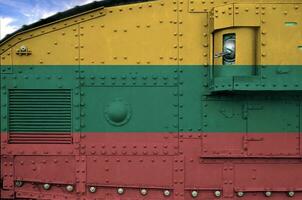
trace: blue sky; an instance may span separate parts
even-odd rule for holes
[[[18,29],[23,25],[32,23],[42,18],[46,18],[56,13],[73,7],[77,5],[82,5],[91,2],[95,0],[0,0],[0,9],[1,31],[0,38],[3,38],[7,34],[11,33]]]

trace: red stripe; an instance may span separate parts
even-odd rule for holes
[[[2,154],[10,153],[11,154],[60,154],[71,155],[78,151],[88,155],[175,155],[180,149],[179,143],[184,139],[200,139],[201,144],[200,148],[204,157],[300,157],[302,148],[302,139],[301,134],[297,133],[178,133],[111,133],[91,132],[89,133],[75,133],[71,135],[74,144],[37,144],[33,145],[29,144],[7,144],[9,136],[5,133],[1,133],[1,141],[3,145],[2,150]]]
[[[73,133],[73,144],[34,144],[6,144],[8,137],[6,133],[1,133],[2,146],[1,157],[4,163],[13,163],[4,166],[2,173],[7,174],[14,170],[14,178],[5,178],[4,182],[7,188],[15,179],[23,180],[29,183],[20,188],[16,188],[18,197],[27,197],[27,193],[33,194],[47,193],[43,190],[39,189],[44,182],[53,183],[53,187],[48,193],[59,194],[66,194],[64,187],[68,184],[76,185],[76,191],[85,192],[91,184],[99,187],[98,193],[94,194],[85,193],[95,198],[107,193],[118,196],[116,192],[116,187],[125,187],[127,191],[124,196],[140,199],[138,190],[142,187],[148,188],[150,192],[148,199],[162,199],[162,190],[167,189],[173,190],[173,194],[184,191],[186,199],[190,199],[191,190],[199,190],[201,199],[213,199],[213,191],[222,190],[225,196],[234,196],[234,190],[247,192],[245,199],[262,199],[264,190],[280,191],[273,196],[282,199],[287,198],[285,191],[296,190],[298,199],[302,198],[302,189],[301,138],[299,133],[178,133]],[[76,182],[77,177],[86,183]],[[39,186],[33,188],[31,182]],[[74,191],[69,195],[75,195]],[[170,197],[175,199],[176,195]],[[18,155],[14,157],[9,155]]]

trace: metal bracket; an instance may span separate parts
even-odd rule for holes
[[[20,56],[24,56],[22,55],[28,56],[32,54],[32,52],[28,49],[29,48],[25,46],[21,46],[17,51],[16,54]]]

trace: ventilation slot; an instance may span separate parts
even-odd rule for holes
[[[71,90],[67,90],[45,89],[41,90],[33,89],[27,89],[25,90],[10,90],[9,93],[9,142],[16,144],[68,144],[72,143],[71,126]]]

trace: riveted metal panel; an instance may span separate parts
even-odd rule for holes
[[[147,87],[174,87],[178,86],[178,66],[174,65],[168,66],[162,66],[154,65],[150,66],[146,65],[138,66],[129,65],[119,66],[108,66],[80,66],[80,80],[81,86],[85,86],[120,87],[136,87],[140,86]]]
[[[207,81],[208,72],[207,67],[201,66],[196,66],[182,66],[179,71],[179,112],[179,131],[184,133],[191,132],[193,138],[194,133],[198,132],[202,130],[202,126],[201,122],[203,117],[200,112],[202,107],[201,101],[201,97],[197,95],[195,97],[196,91],[194,87],[199,88],[198,90],[201,90],[201,94],[205,92],[204,88],[205,88]],[[192,88],[191,85],[195,85]]]
[[[0,164],[1,168],[1,172],[0,176],[1,180],[1,186],[0,190],[1,194],[1,198],[13,199],[14,197],[14,160],[13,156],[3,155],[1,155],[1,162]]]
[[[131,187],[154,188],[171,188],[173,185],[173,176],[172,170],[173,166],[173,157],[161,156],[137,156],[133,157],[117,156],[110,156],[100,157],[89,156],[87,159],[87,184],[92,185],[99,186],[122,185],[125,187]],[[95,173],[96,170],[99,173]]]
[[[183,14],[179,16],[179,46],[178,44],[179,52],[179,60],[180,64],[193,65],[199,65],[201,64],[206,65],[209,63],[210,51],[210,43],[209,22],[208,23],[209,13],[192,14],[186,13],[182,11]],[[184,10],[185,5],[180,4],[181,7],[178,9]],[[198,27],[195,25],[198,24]]]
[[[105,156],[165,156],[178,155],[178,133],[174,133],[138,132],[121,133],[115,132],[96,132],[94,133],[89,132],[85,133],[81,133],[81,153],[92,156],[100,156],[100,155]]]
[[[246,120],[243,111],[243,107],[245,102],[239,99],[235,101],[229,100],[221,100],[213,101],[215,100],[202,101],[203,121],[203,126],[202,130],[205,132],[233,132],[241,133],[246,131]]]
[[[54,184],[75,184],[75,160],[73,156],[46,156],[48,157],[42,156],[17,156],[15,159],[15,173],[14,175],[16,180],[21,180],[32,182],[38,182]],[[57,175],[58,171],[64,172],[64,177]]]
[[[0,73],[3,74],[12,73],[12,49],[8,49],[8,50],[2,53],[1,52],[0,61],[1,71]]]
[[[125,65],[132,64],[176,64],[178,60],[177,48],[178,44],[177,35],[177,12],[174,11],[174,4],[170,1],[163,2],[157,1],[141,4],[133,4],[117,7],[108,8],[106,16],[101,18],[90,20],[79,24],[80,28],[80,61],[81,65],[90,64],[90,65],[105,64],[121,64]]]
[[[299,8],[302,4],[266,4],[261,6],[261,53],[260,51],[262,65],[296,65],[302,63],[302,51],[298,48],[301,44],[302,38],[301,30],[302,18],[302,13]]]
[[[243,108],[244,106],[244,102],[237,99],[236,103],[232,101],[203,101],[203,121],[202,119],[204,135],[202,133],[202,157],[208,157],[215,156],[213,157],[228,156],[232,157],[235,156],[243,156],[244,154],[243,148],[242,144],[245,132],[247,127],[245,115]],[[231,138],[223,134],[234,134]]]
[[[235,191],[252,192],[263,192],[274,189],[274,191],[285,192],[292,188],[296,188],[300,190],[302,188],[302,184],[301,177],[302,177],[301,164],[297,163],[290,163],[282,164],[277,162],[277,161],[266,163],[262,161],[257,164],[252,164],[248,163],[244,164],[243,163],[235,165]],[[283,199],[288,198],[283,193]]]
[[[301,120],[293,116],[302,109],[295,106],[295,101],[300,102],[299,88],[300,76],[299,66],[257,66],[260,62],[248,64],[254,71],[236,68],[216,77],[213,85],[208,86],[208,81],[213,74],[206,67],[211,62],[212,52],[209,18],[210,13],[206,13],[214,7],[232,5],[236,1],[207,1],[161,0],[157,1],[99,9],[19,35],[1,46],[1,53],[10,47],[19,48],[22,41],[32,41],[35,49],[40,48],[34,40],[47,45],[55,38],[66,38],[75,37],[79,44],[74,47],[56,45],[53,50],[60,49],[60,55],[46,56],[44,50],[38,55],[42,60],[29,60],[32,55],[23,55],[22,59],[35,63],[20,62],[14,66],[14,74],[1,74],[4,86],[1,90],[1,129],[1,162],[7,155],[25,163],[16,163],[18,177],[10,179],[10,183],[23,178],[23,186],[1,191],[1,198],[56,199],[192,199],[192,192],[196,190],[199,195],[196,199],[213,199],[218,194],[221,199],[236,199],[236,192],[245,191],[244,199],[263,199],[265,191],[272,190],[274,199],[286,199],[288,191],[295,191],[295,199],[301,199],[302,192],[300,179],[301,170],[301,139],[299,131],[292,127],[296,123],[300,126]],[[7,144],[7,91],[21,89],[63,89],[72,90],[73,145],[48,144],[44,145]],[[250,0],[241,0],[233,12],[234,24],[257,27],[257,9]],[[260,14],[266,16],[271,12],[266,6],[282,0],[271,0],[270,4],[261,0]],[[217,28],[231,27],[230,17],[219,17]],[[78,35],[60,31],[72,25],[77,27]],[[70,52],[77,52],[83,55],[73,58],[72,67],[68,63]],[[46,182],[53,183],[50,190],[44,191],[42,184]],[[291,20],[284,24],[290,28],[300,24]],[[5,168],[1,167],[1,178],[13,168]],[[196,2],[200,2],[196,6],[196,12],[186,10]],[[71,192],[66,190],[67,183],[76,187]],[[38,64],[44,67],[30,66],[23,66],[23,64]],[[90,186],[96,187],[96,193],[89,192]],[[118,195],[117,188],[124,188],[124,193]],[[241,38],[239,43],[248,45],[246,39]],[[146,188],[149,194],[141,195],[141,190]],[[222,16],[228,13],[222,9],[218,13]],[[170,196],[163,195],[164,190],[169,190]],[[245,92],[229,93],[237,89]],[[288,4],[275,5],[286,8]],[[207,92],[210,87],[214,88],[212,93]],[[263,89],[267,92],[252,92]],[[61,58],[68,51],[66,59]],[[104,44],[114,44],[110,48]],[[292,58],[288,54],[284,60]],[[270,98],[274,93],[278,98]],[[88,44],[81,46],[81,42]]]
[[[34,37],[30,39],[23,40],[15,45],[12,50],[13,64],[16,65],[26,65],[31,64],[48,65],[59,64],[74,65],[78,64],[77,58],[79,53],[78,44],[78,36],[77,38],[78,30],[78,26],[74,25],[69,27],[63,28],[47,33]],[[31,55],[21,55],[17,54],[18,50],[23,46],[31,51]]]
[[[212,25],[212,30],[216,30],[224,28],[233,27],[234,25],[234,4],[230,4],[226,5],[214,7],[212,15],[213,24]]]
[[[189,4],[188,8],[190,13],[206,12],[210,12],[213,7],[217,6],[221,6],[228,3],[231,3],[231,1],[227,0],[188,0]]]
[[[177,107],[174,106],[177,104],[177,90],[173,87],[87,87],[82,89],[83,100],[81,103],[82,122],[81,127],[81,132],[151,132],[176,132],[178,129],[177,121],[178,117]],[[113,106],[118,104],[122,107],[120,111],[124,118],[119,120],[115,118],[113,114],[114,110]],[[161,101],[164,97],[165,101]],[[165,113],[161,111],[165,109]]]
[[[270,101],[250,101],[247,106],[248,112],[248,133],[245,139],[247,141],[248,155],[251,156],[278,156],[282,157],[291,156],[298,156],[300,147],[299,146],[299,121],[300,117],[299,106],[300,106],[298,101],[279,100],[272,100]],[[278,134],[282,134],[282,137],[274,137],[272,133]],[[256,134],[260,132],[268,133],[268,135],[264,134],[260,136]],[[271,148],[264,148],[269,146]],[[275,115],[271,115],[272,112]]]
[[[185,188],[190,191],[200,189],[203,195],[203,191],[214,189],[220,189],[222,182],[222,170],[223,166],[215,161],[211,163],[205,163],[203,159],[200,159],[201,142],[200,139],[195,139],[192,138],[188,139],[183,139],[182,146],[182,150],[185,157],[185,173],[184,171],[185,179]]]
[[[80,107],[79,103],[80,99],[80,94],[78,82],[79,71],[77,66],[59,67],[51,67],[25,66],[20,67],[14,67],[16,73],[12,74],[3,74],[1,84],[2,82],[2,96],[2,102],[8,101],[8,91],[11,90],[17,91],[18,90],[23,91],[21,90],[27,91],[30,89],[31,91],[56,90],[58,91],[66,89],[71,91],[71,103],[72,114],[71,118],[73,123],[77,124],[76,114],[78,114]],[[6,110],[2,110],[3,112],[7,112],[9,103],[8,102],[2,105]],[[6,126],[8,118],[9,117],[1,119],[4,120],[2,124]],[[76,126],[72,126],[72,131],[77,131]],[[41,84],[35,84],[38,80]],[[2,127],[3,129],[7,127]]]
[[[260,4],[234,4],[234,26],[239,26],[237,27],[244,26],[248,26],[248,27],[252,26],[256,26],[256,27],[260,26],[260,18],[261,14],[260,11],[261,9]]]
[[[13,190],[14,188],[14,160],[13,156],[7,155],[5,155],[1,157],[1,178],[3,182],[2,184],[2,188],[0,189],[9,190]]]
[[[269,0],[271,1],[263,0],[258,0],[254,1],[248,0],[187,0],[188,4],[188,11],[191,13],[197,13],[206,12],[210,12],[213,7],[220,6],[232,3],[241,4],[241,3],[248,4],[252,3],[257,4],[265,4],[269,3],[276,4],[281,4],[288,3],[281,0]],[[294,3],[301,3],[301,1],[299,0],[295,0],[293,1],[289,1],[287,2]],[[250,19],[248,20],[252,20],[254,19]]]

